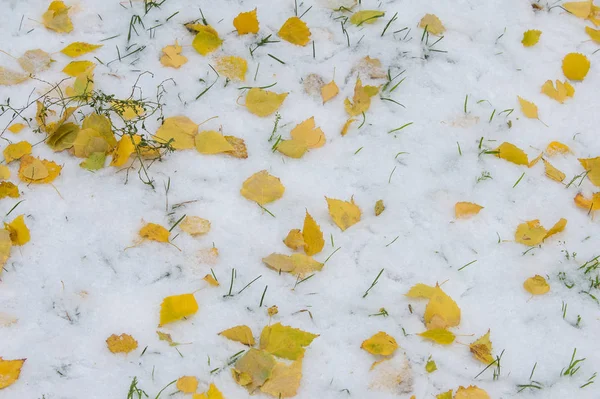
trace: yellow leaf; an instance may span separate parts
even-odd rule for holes
[[[222,134],[216,131],[203,131],[196,135],[195,140],[195,144],[197,151],[203,154],[216,154],[225,152],[229,151],[233,151],[233,147],[229,143]]]
[[[453,299],[449,296],[438,286],[436,286],[432,295],[430,298],[425,310],[424,319],[427,329],[443,329],[459,325],[461,317],[461,310]]]
[[[435,35],[440,35],[446,30],[439,18],[433,14],[426,14],[420,21],[419,27],[426,29],[428,33]]]
[[[0,356],[0,389],[4,389],[13,384],[18,380],[20,375],[21,369],[26,359],[10,360],[3,360]]]
[[[278,272],[287,272],[302,277],[306,274],[316,271],[322,270],[324,264],[317,261],[311,257],[303,254],[296,253],[289,256],[275,253],[274,253],[261,260],[268,266],[268,267]]]
[[[580,81],[584,79],[588,72],[590,68],[590,62],[585,55],[578,53],[568,53],[564,58],[562,64],[562,69],[564,74],[568,79],[573,80]]]
[[[3,67],[0,67],[0,85],[13,85],[18,84],[26,80],[30,77],[29,75],[7,69]]]
[[[549,143],[545,151],[547,155],[552,156],[556,154],[567,154],[571,152],[571,149],[566,145],[562,143],[556,141],[552,141],[554,142]]]
[[[350,18],[350,22],[355,25],[359,26],[365,23],[371,24],[377,21],[377,20],[385,15],[385,12],[376,10],[363,10],[354,13]]]
[[[432,329],[418,334],[418,335],[442,345],[449,345],[453,343],[456,337],[453,333],[447,330],[439,328],[441,329]]]
[[[569,97],[573,97],[575,91],[573,87],[566,81],[563,83],[556,79],[556,88],[551,80],[547,80],[542,87],[541,92],[561,103],[563,103]]]
[[[117,144],[117,141],[112,130],[111,123],[109,119],[104,115],[100,115],[96,113],[92,113],[84,118],[82,125],[82,129],[93,129],[100,133],[100,136],[104,138],[108,144],[111,151]]]
[[[295,396],[300,385],[302,374],[302,359],[300,359],[288,365],[287,363],[277,362],[272,371],[271,377],[260,387],[261,391],[270,395],[276,398],[287,398]]]
[[[245,105],[250,112],[261,117],[266,117],[277,111],[289,93],[283,93],[279,94],[274,92],[252,87],[248,92],[246,96]]]
[[[238,35],[242,35],[250,33],[254,34],[258,33],[259,29],[259,23],[257,17],[257,9],[255,8],[254,10],[247,12],[242,12],[235,17],[233,21],[233,24],[238,33]]]
[[[12,244],[20,246],[25,244],[30,241],[30,232],[24,221],[24,215],[20,215],[11,222],[9,224],[5,223],[5,228],[9,233]]]
[[[48,135],[46,139],[46,144],[56,152],[64,150],[72,147],[80,129],[78,125],[70,122],[61,124],[56,130]]]
[[[592,11],[593,0],[588,1],[572,2],[563,3],[562,6],[565,10],[577,17],[585,19],[589,17]]]
[[[169,237],[170,233],[167,229],[160,225],[152,223],[149,223],[140,229],[139,234],[142,238],[155,241],[162,242],[169,242]]]
[[[544,239],[546,237],[547,231],[544,227],[540,225],[539,220],[535,219],[518,225],[515,234],[515,241],[530,246],[534,246],[540,244]]]
[[[540,30],[528,30],[524,32],[523,36],[522,43],[524,47],[529,47],[533,46],[538,43],[540,37],[542,33]]]
[[[295,158],[297,159],[302,157],[306,152],[308,148],[305,142],[294,140],[283,140],[276,146],[277,151],[291,158]]]
[[[545,278],[539,275],[536,275],[527,279],[523,284],[524,289],[533,295],[542,295],[546,293],[551,289],[547,282]]]
[[[384,332],[380,331],[374,335],[370,338],[362,342],[361,349],[375,355],[381,355],[386,356],[390,355],[394,353],[398,347],[396,340],[391,336]]]
[[[600,44],[600,30],[597,30],[586,26],[585,29],[585,31],[590,37],[593,41]]]
[[[302,248],[304,248],[306,244],[305,244],[303,235],[300,229],[292,229],[283,241],[288,248],[295,250]]]
[[[385,210],[385,206],[383,200],[378,200],[375,205],[374,210],[376,216],[378,216]]]
[[[233,80],[244,81],[246,73],[248,68],[247,61],[243,58],[235,56],[225,56],[219,57],[216,61],[216,70],[227,78]]]
[[[17,60],[20,66],[26,71],[31,74],[34,74],[48,69],[53,61],[49,54],[39,49],[31,50],[25,52],[23,56],[19,57]]]
[[[538,109],[536,105],[532,102],[530,102],[518,96],[519,103],[521,107],[521,110],[525,116],[529,118],[538,119]]]
[[[255,342],[251,329],[245,325],[239,325],[220,332],[219,334],[231,340],[236,341],[249,346],[254,346]]]
[[[350,202],[336,199],[332,199],[325,197],[328,204],[329,213],[336,225],[343,231],[360,221],[361,217],[361,210],[354,202],[353,197]]]
[[[566,177],[566,175],[562,172],[556,168],[547,161],[543,160],[545,168],[545,172],[546,176],[553,180],[560,182],[562,182]]]
[[[600,210],[600,192],[593,194],[592,199],[588,199],[584,197],[580,192],[575,196],[574,201],[577,206],[583,208],[589,212],[591,211]],[[4,182],[0,184],[0,189],[1,189]]]
[[[7,128],[7,130],[11,132],[11,133],[18,134],[26,125],[22,123],[15,123]]]
[[[311,33],[309,29],[304,21],[297,17],[290,17],[282,26],[278,32],[278,36],[284,40],[296,45],[305,46],[310,40]]]
[[[189,234],[193,236],[198,236],[203,235],[209,232],[211,227],[211,223],[207,220],[196,216],[186,216],[183,220],[179,225],[180,229]]]
[[[110,164],[112,166],[123,166],[127,162],[129,158],[135,151],[136,146],[139,141],[140,140],[136,141],[132,136],[127,135],[123,135],[117,144],[114,150],[112,160]]]
[[[253,392],[259,387],[263,385],[272,375],[273,370],[276,364],[275,358],[267,351],[251,348],[241,357],[236,362],[234,368],[232,368],[232,375],[235,381],[240,385],[245,387],[249,392]]]
[[[156,331],[160,341],[166,341],[170,344],[168,345],[173,347],[181,345],[180,343],[176,342],[174,342],[170,334],[161,332],[162,331]]]
[[[202,279],[205,281],[210,285],[214,287],[220,286],[219,282],[210,274],[208,274]]]
[[[369,109],[371,102],[371,97],[367,91],[362,85],[360,78],[357,78],[356,85],[355,83],[354,93],[352,101],[348,98],[344,99],[344,104],[346,112],[351,116],[356,116],[361,114]],[[347,126],[349,126],[350,121],[347,121],[342,132],[342,136],[345,135],[344,130],[348,131],[347,130]]]
[[[530,168],[534,166],[541,160],[543,156],[543,152],[541,152],[538,156],[531,161],[529,162],[528,167]]]
[[[103,46],[104,45],[99,45],[91,44],[83,42],[73,42],[61,50],[61,54],[62,53],[72,58],[75,58],[93,51]]]
[[[165,119],[163,124],[159,128],[153,138],[160,143],[165,143],[170,142],[172,147],[177,150],[188,149],[194,148],[195,144],[195,137],[199,126],[186,116],[174,116]]]
[[[4,180],[10,178],[10,169],[6,166],[4,165],[0,165],[0,180]]]
[[[503,142],[499,147],[494,150],[498,152],[496,156],[518,165],[529,165],[528,158],[527,154],[524,151],[512,144],[507,142]]]
[[[63,68],[62,72],[63,72],[70,76],[75,77],[85,72],[87,69],[95,67],[94,63],[90,61],[72,61]]]
[[[308,212],[306,211],[302,234],[305,244],[305,253],[310,256],[314,255],[322,251],[324,244],[323,234],[321,231],[319,226]]]
[[[236,158],[244,159],[248,158],[248,154],[246,145],[244,140],[240,138],[233,136],[224,136],[228,143],[233,147],[233,151],[226,151],[225,153]]]
[[[470,386],[466,388],[460,386],[455,394],[454,399],[490,399],[490,397],[486,391],[475,386]]]
[[[477,204],[469,202],[457,202],[455,205],[455,218],[468,218],[474,215],[478,214],[483,207]]]
[[[436,287],[425,285],[427,284],[419,283],[410,288],[410,290],[405,295],[412,298],[431,298],[436,292]]]
[[[267,309],[267,310],[269,317],[273,317],[274,315],[278,314],[278,307],[275,305],[272,306]]]
[[[563,218],[561,218],[547,233],[544,239],[563,231],[565,228],[567,224],[567,220]]]
[[[0,199],[8,197],[14,198],[18,198],[20,195],[18,189],[17,185],[16,187],[12,182],[8,182],[2,181],[4,182],[0,182]]]
[[[492,351],[492,344],[490,340],[490,329],[488,332],[469,345],[470,350],[474,357],[478,360],[486,364],[493,363],[494,359],[491,353]]]
[[[128,353],[134,350],[138,347],[138,343],[131,335],[127,334],[115,335],[117,334],[113,334],[105,340],[109,350],[113,353]]]
[[[95,63],[87,69],[76,77],[73,87],[67,87],[65,91],[68,97],[80,97],[87,98],[92,91],[94,87],[94,77],[93,72],[95,67]]]
[[[293,140],[299,141],[304,143],[309,149],[317,148],[321,147],[325,145],[326,140],[325,136],[323,132],[320,128],[315,128],[314,116],[295,126],[292,130],[290,134]]]
[[[346,135],[351,124],[357,120],[353,118],[351,118],[346,121],[341,130],[341,135],[344,136]]]
[[[47,11],[42,15],[42,22],[46,28],[60,33],[68,33],[73,30],[73,26],[71,20],[68,15],[69,7],[66,6],[63,1],[53,1],[49,6]]]
[[[578,159],[583,168],[588,172],[587,176],[592,183],[597,186],[600,186],[600,156],[595,158],[580,158]]]
[[[162,50],[163,54],[160,59],[161,64],[168,67],[178,68],[187,63],[188,59],[180,54],[182,52],[182,48],[177,42],[173,45],[165,46]]]
[[[260,337],[260,349],[264,350],[276,356],[291,360],[296,360],[303,357],[305,347],[309,346],[318,335],[307,332],[291,327],[282,325],[280,322],[270,326],[265,326]]]
[[[453,399],[452,396],[453,398],[452,392],[453,394],[453,390],[449,390],[449,391],[436,395],[436,399]]]
[[[321,87],[321,96],[324,104],[333,98],[337,96],[339,92],[339,88],[333,79],[332,81],[326,84]]]
[[[184,393],[195,393],[198,387],[198,380],[196,377],[192,376],[182,376],[177,380],[176,384],[176,388],[180,391]]]
[[[79,164],[80,167],[90,171],[96,171],[104,168],[106,157],[106,152],[94,152],[86,159]]]
[[[437,370],[437,366],[434,360],[428,360],[426,364],[425,368],[428,373],[431,373]]]
[[[194,394],[192,398],[193,399],[225,399],[223,395],[214,384],[215,383],[211,383],[207,392],[200,394]]]
[[[60,174],[62,167],[51,161],[35,158],[29,155],[24,155],[21,159],[19,171],[19,178],[26,183],[43,184],[52,182]]]
[[[280,179],[271,175],[265,170],[263,170],[254,174],[245,180],[240,191],[242,196],[261,205],[264,205],[274,201],[282,197],[285,190],[285,188],[281,183]]]
[[[198,304],[193,294],[180,294],[182,295],[169,296],[164,298],[161,304],[160,315],[160,326],[173,322],[192,315],[196,313],[198,309]]]
[[[204,56],[214,51],[221,46],[222,42],[219,36],[217,31],[209,25],[199,25],[194,29],[198,31],[192,43],[192,45],[197,52]]]
[[[0,232],[0,274],[2,273],[4,265],[8,259],[10,255],[12,244],[10,233],[6,230],[2,229]],[[1,372],[0,376],[1,377]]]
[[[31,154],[32,148],[31,144],[26,141],[21,141],[21,142],[10,144],[4,149],[3,153],[5,160],[7,164],[13,161],[19,159],[25,155]]]

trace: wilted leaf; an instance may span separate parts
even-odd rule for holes
[[[179,225],[182,230],[193,236],[197,236],[206,234],[210,231],[211,225],[210,221],[204,219],[197,216],[186,216],[183,220]]]
[[[350,22],[355,25],[359,26],[365,23],[369,24],[373,23],[378,19],[384,16],[386,12],[375,10],[363,10],[354,13],[350,18]]]
[[[560,219],[560,220],[553,225],[547,233],[545,237],[546,238],[548,238],[553,235],[563,231],[565,228],[567,224],[567,220],[563,218]]]
[[[188,59],[180,54],[182,52],[182,48],[177,42],[173,45],[165,46],[162,50],[163,54],[160,59],[161,64],[168,67],[178,68],[188,62]]]
[[[323,102],[323,104],[327,102],[337,96],[339,92],[339,88],[333,79],[332,81],[326,84],[321,87],[321,95]]]
[[[13,85],[18,84],[28,79],[29,79],[29,75],[7,69],[3,67],[0,67],[0,85]]]
[[[24,221],[24,215],[18,215],[13,221],[9,223],[5,223],[5,229],[9,232],[11,241],[13,245],[21,246],[25,244],[30,241],[30,232]]]
[[[278,307],[275,305],[272,306],[267,309],[267,310],[269,317],[273,317],[274,315],[278,314]]]
[[[394,353],[398,347],[396,340],[391,336],[384,332],[380,331],[374,335],[370,338],[362,342],[361,348],[370,353],[376,355],[381,355],[386,356],[390,355]]]
[[[492,351],[492,344],[490,340],[490,329],[488,332],[469,345],[470,350],[474,357],[478,360],[486,364],[493,363],[494,359],[491,353]]]
[[[196,377],[192,376],[183,376],[179,378],[178,379],[176,383],[176,388],[180,391],[184,393],[194,393],[197,391],[198,385],[198,380]]]
[[[70,122],[61,124],[56,130],[48,135],[46,139],[46,144],[56,152],[65,150],[72,147],[75,141],[77,136],[80,129],[78,125]]]
[[[378,216],[385,210],[385,206],[383,200],[378,200],[375,205],[374,209],[376,217],[377,216]]]
[[[105,152],[94,152],[86,159],[80,163],[80,167],[87,170],[92,171],[96,171],[104,168],[105,163],[106,159],[106,155]]]
[[[517,229],[515,233],[515,241],[530,246],[534,246],[539,244],[549,237],[559,232],[563,231],[567,223],[567,220],[561,218],[550,230],[546,230],[543,226],[540,225],[539,220],[534,220],[528,221],[517,226]]]
[[[285,188],[281,183],[280,179],[271,175],[265,170],[263,170],[254,174],[245,180],[240,191],[241,195],[250,200],[262,205],[272,202],[282,197],[285,190]]]
[[[160,225],[152,223],[149,223],[140,229],[139,234],[143,239],[146,239],[161,242],[169,242],[169,237],[170,233],[167,229]]]
[[[455,205],[455,218],[468,218],[479,213],[483,207],[477,204],[469,202],[457,202]]]
[[[210,274],[208,274],[202,279],[205,281],[211,286],[215,287],[220,286],[219,282]]]
[[[233,147],[229,143],[222,134],[216,131],[202,131],[195,136],[195,144],[197,151],[203,154],[216,154],[225,152],[229,151],[233,151]]]
[[[238,35],[242,35],[250,33],[254,34],[259,32],[259,23],[257,17],[257,9],[255,8],[254,10],[247,12],[243,12],[239,14],[233,19],[233,24],[238,33]]]
[[[304,121],[294,127],[290,133],[292,139],[304,143],[308,149],[318,148],[324,146],[326,141],[325,136],[323,132],[320,128],[315,128],[314,116]]]
[[[252,331],[248,326],[244,325],[239,325],[220,332],[219,334],[231,340],[236,341],[249,346],[254,346],[255,342]]]
[[[549,143],[545,151],[548,156],[552,156],[556,154],[566,154],[571,153],[571,149],[566,145],[562,143],[556,141],[552,141],[554,142]]]
[[[562,182],[566,177],[566,175],[562,172],[553,166],[547,161],[543,160],[545,168],[545,172],[546,176],[553,180],[560,182]]]
[[[193,294],[180,294],[182,295],[169,296],[164,298],[161,304],[160,315],[160,326],[173,322],[192,315],[196,313],[198,309],[198,305]]]
[[[600,186],[600,157],[593,158],[580,158],[578,159],[583,168],[588,172],[587,176],[592,183],[596,186]]]
[[[456,337],[453,333],[447,330],[443,329],[433,329],[420,333],[418,335],[442,345],[449,345],[453,343]]]
[[[322,270],[324,264],[317,261],[311,257],[300,253],[296,253],[289,256],[274,253],[262,259],[267,266],[272,269],[279,272],[287,272],[302,277],[306,274],[316,271]]]
[[[228,79],[233,80],[244,81],[246,73],[248,68],[247,61],[243,58],[235,56],[225,56],[217,58],[215,67],[218,72],[223,75]]]
[[[529,47],[533,46],[538,43],[540,37],[542,33],[540,30],[528,30],[524,32],[523,36],[522,43],[524,47]]]
[[[527,154],[524,151],[512,144],[507,142],[503,142],[499,147],[494,150],[498,152],[496,156],[518,165],[529,165],[528,158]]]
[[[168,342],[170,347],[171,346],[174,347],[180,345],[180,343],[176,342],[174,342],[170,334],[161,332],[162,331],[156,331],[159,338],[159,340]]]
[[[523,284],[524,289],[533,295],[541,295],[546,293],[551,289],[545,278],[539,275],[536,275],[527,279]]]
[[[48,69],[53,61],[49,54],[39,49],[26,51],[21,58],[20,56],[17,60],[21,68],[31,74],[34,74]]]
[[[85,72],[86,70],[95,66],[94,62],[88,61],[72,61],[63,68],[62,72],[63,72],[70,76],[75,77]]]
[[[435,361],[433,360],[428,360],[426,364],[425,369],[428,373],[431,373],[437,370],[437,366]]]
[[[562,64],[562,69],[564,74],[568,79],[573,80],[580,81],[584,79],[588,72],[590,68],[590,62],[585,55],[578,53],[568,53],[564,58]]]
[[[466,388],[460,386],[455,394],[454,399],[490,399],[490,397],[486,391],[475,386],[470,386]]]
[[[12,182],[8,182],[2,181],[4,182],[0,182],[0,199],[7,197],[16,198],[20,196],[18,189],[17,185],[16,187]]]
[[[283,93],[279,94],[274,92],[257,88],[251,88],[246,95],[245,105],[250,112],[261,117],[266,117],[277,111],[289,93]]]
[[[0,356],[0,389],[4,389],[13,384],[18,380],[20,375],[21,369],[26,359],[10,360],[3,360]]]
[[[17,143],[7,145],[3,152],[4,157],[7,164],[13,161],[19,159],[25,155],[31,154],[32,148],[31,144],[26,141],[22,141]]]
[[[521,110],[526,117],[535,119],[539,119],[538,114],[538,109],[536,105],[532,102],[526,100],[518,96],[519,103],[521,107]]]
[[[300,385],[302,374],[302,357],[289,365],[278,361],[272,371],[271,377],[260,387],[261,391],[277,398],[286,398],[295,396]]]
[[[260,337],[260,349],[264,350],[276,356],[291,360],[296,360],[302,357],[306,347],[310,345],[313,340],[318,337],[318,335],[307,332],[291,327],[282,325],[280,322],[270,326],[265,326]]]
[[[278,32],[278,36],[284,40],[296,45],[305,46],[310,40],[311,33],[309,29],[304,21],[297,17],[290,17],[282,26]]]
[[[153,138],[160,143],[165,143],[170,142],[172,147],[178,150],[195,148],[195,137],[199,126],[186,116],[174,116],[165,119],[163,124],[159,128]]]
[[[561,103],[563,103],[569,97],[573,97],[575,91],[573,87],[569,82],[565,81],[564,83],[557,80],[555,81],[556,85],[556,88],[551,80],[547,80],[542,87],[541,92]]]
[[[300,229],[292,229],[283,241],[288,248],[295,250],[302,248],[304,248],[306,244],[305,244],[303,235]]]
[[[430,298],[425,310],[424,317],[425,324],[428,329],[443,329],[459,325],[461,317],[461,310],[453,299],[449,296],[438,286],[436,286],[432,295]]]
[[[343,231],[360,221],[361,217],[361,210],[354,202],[353,197],[350,202],[336,199],[331,199],[326,197],[329,213],[336,225]]]
[[[222,42],[219,36],[217,31],[209,25],[205,25],[195,24],[194,29],[198,32],[193,40],[192,45],[197,52],[204,56],[214,51],[221,46]]]
[[[19,178],[26,183],[43,184],[52,182],[60,173],[62,167],[51,161],[35,158],[29,155],[24,155],[21,159],[19,171]]]
[[[310,256],[314,255],[322,251],[324,244],[323,234],[319,226],[308,212],[306,212],[302,233],[303,238],[305,245],[305,253]]]
[[[62,53],[72,58],[75,58],[93,51],[103,46],[104,45],[98,44],[100,45],[91,44],[83,42],[73,42],[61,50],[61,54]]]
[[[357,78],[356,85],[355,83],[354,93],[352,101],[348,98],[344,99],[344,104],[346,112],[351,116],[356,116],[361,114],[369,109],[371,102],[370,96],[366,89],[362,84],[360,78]],[[345,135],[343,128],[342,130],[342,135]],[[349,125],[350,121],[347,122],[347,125]],[[343,127],[347,130],[346,126]]]
[[[47,11],[42,15],[42,21],[45,27],[51,30],[61,33],[68,33],[73,30],[73,26],[71,20],[68,15],[69,7],[66,6],[63,1],[53,1],[49,6]]]
[[[278,152],[279,152],[291,158],[296,158],[296,159],[300,158],[305,154],[308,148],[305,142],[294,140],[283,140],[278,143],[276,148]]]
[[[234,368],[232,368],[232,374],[235,381],[240,385],[245,387],[251,393],[265,383],[272,375],[273,370],[276,364],[275,358],[268,351],[251,348],[240,358],[236,362]]]
[[[426,29],[430,33],[434,35],[440,35],[446,30],[439,18],[433,14],[426,14],[421,20],[418,27]]]
[[[577,206],[583,208],[589,212],[591,211],[600,210],[600,192],[593,194],[592,199],[588,199],[584,197],[580,192],[575,196],[574,201]],[[2,183],[0,183],[0,191],[2,187]]]
[[[128,353],[134,350],[138,347],[138,343],[131,335],[127,334],[123,334],[119,335],[114,334],[108,337],[106,341],[108,349],[113,353]]]
[[[12,245],[12,241],[10,235],[10,234],[7,230],[1,229],[0,232],[0,274],[2,273],[4,265],[9,258]],[[1,377],[0,380],[1,382]]]
[[[341,136],[345,136],[347,133],[351,124],[357,121],[356,119],[352,118],[351,118],[346,121],[341,130]]]
[[[233,150],[224,152],[228,155],[232,156],[236,158],[244,159],[248,158],[248,154],[246,145],[244,140],[240,138],[233,136],[224,136],[227,141],[233,148]]]

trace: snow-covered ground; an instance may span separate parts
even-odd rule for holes
[[[64,165],[60,176],[50,185],[25,184],[17,179],[18,161],[8,165],[22,198],[0,200],[0,215],[25,199],[4,221],[24,213],[32,241],[13,250],[0,278],[0,317],[16,323],[0,323],[0,357],[25,360],[19,380],[0,392],[0,398],[126,398],[133,377],[152,398],[168,383],[186,374],[198,377],[201,392],[213,382],[227,399],[249,397],[246,390],[235,383],[227,366],[228,358],[246,347],[216,334],[235,325],[247,324],[257,338],[265,325],[278,322],[320,335],[306,350],[298,398],[429,398],[459,386],[477,385],[494,398],[598,398],[596,383],[580,389],[600,367],[598,288],[592,288],[580,265],[600,254],[598,222],[572,202],[578,191],[588,197],[598,189],[587,178],[565,187],[583,169],[576,159],[600,156],[598,46],[583,31],[589,23],[543,1],[537,12],[527,0],[385,1],[364,0],[354,8],[386,11],[374,24],[346,25],[347,38],[336,17],[352,13],[331,11],[349,1],[307,0],[297,6],[312,33],[310,44],[304,47],[282,41],[262,46],[250,57],[248,48],[270,33],[276,41],[278,29],[295,11],[294,0],[167,0],[144,16],[144,2],[87,0],[67,2],[75,30],[68,35],[49,31],[39,22],[49,2],[1,0],[1,50],[16,56],[40,47],[57,62],[37,77],[51,83],[67,77],[60,71],[71,60],[58,51],[76,40],[105,46],[81,58],[96,62],[94,88],[126,99],[137,77],[145,97],[154,98],[157,86],[165,80],[164,116],[184,115],[199,123],[218,115],[200,127],[243,138],[248,148],[248,159],[200,154],[194,149],[171,153],[148,169],[156,189],[140,182],[135,169],[130,174],[110,166],[93,173],[79,167],[81,159],[49,149],[29,127],[17,135],[5,131],[2,138],[33,143],[33,155]],[[261,119],[244,108],[241,86],[265,86],[277,82],[270,90],[290,93],[281,107],[278,133],[288,138],[290,129],[312,116],[325,133],[327,143],[296,160],[271,150],[275,114]],[[325,249],[314,258],[323,263],[338,247],[320,272],[297,286],[297,277],[268,269],[260,260],[273,252],[292,254],[282,241],[291,229],[301,228],[307,209],[324,231]],[[404,296],[413,284],[439,282],[463,311],[455,343],[446,347],[420,338],[426,301]],[[384,71],[407,78],[391,93],[373,97],[370,109],[341,137],[340,130],[348,118],[342,102],[353,95],[357,65],[366,55],[380,60]],[[563,185],[545,176],[542,162],[529,169],[481,152],[507,141],[523,149],[533,160],[552,140],[567,144],[574,154],[553,156],[550,162],[567,175]],[[369,370],[376,358],[360,348],[362,342],[380,330],[394,336],[400,347],[393,359],[403,378],[391,388],[375,383],[379,369]],[[561,70],[562,57],[571,52],[584,53],[592,64],[585,81],[573,83],[576,93],[562,105],[539,92],[545,80],[565,79]],[[170,244],[146,241],[134,247],[141,227],[150,221],[170,228],[183,214],[210,219],[212,230],[200,238],[181,233]],[[182,344],[175,349],[156,337],[163,297],[193,292],[200,308],[193,317],[160,328]],[[264,168],[287,188],[281,199],[265,206],[275,217],[239,194],[243,181]],[[216,79],[209,65],[220,55],[237,55],[249,61],[246,82],[225,84],[223,77],[198,100],[194,99]],[[565,230],[532,249],[513,240],[518,224],[538,218],[547,229],[561,218],[569,220]],[[193,37],[182,24],[200,18],[200,9],[224,42],[218,50],[204,58],[191,45]],[[363,212],[361,221],[342,233],[329,216],[325,197],[355,201]],[[494,356],[502,354],[499,378],[472,356],[467,345],[490,329]],[[31,79],[16,86],[1,86],[0,101],[18,107],[49,86]],[[341,93],[327,104],[304,91],[303,79],[314,72],[328,82],[334,77]],[[438,16],[447,30],[430,52],[418,23],[427,12]],[[239,37],[231,22],[236,14],[257,8],[261,32]],[[138,349],[126,355],[113,355],[106,347],[107,336],[128,333],[139,342]],[[160,64],[161,49],[177,40],[189,62],[177,70]],[[523,289],[523,281],[538,273],[552,286],[548,294],[533,297]],[[479,204],[485,208],[471,219],[454,219],[454,205],[461,200]],[[132,15],[142,15],[144,27],[137,25],[129,43],[146,49],[119,61],[117,51],[127,55],[127,36]],[[542,122],[523,116],[516,96],[536,102]],[[584,362],[574,376],[560,376],[575,349]],[[524,30],[541,29],[540,43],[526,49],[521,43]],[[518,392],[517,384],[528,384],[535,363],[534,379],[544,387]],[[222,285],[213,288],[202,278],[212,270]],[[439,370],[428,374],[424,366],[431,355]],[[0,65],[16,69],[15,61],[2,53]],[[373,206],[381,198],[387,209],[375,217]],[[382,85],[387,81],[360,76],[365,84]],[[160,124],[153,117],[145,126],[153,134]],[[203,257],[214,245],[219,250],[217,259]],[[266,308],[277,304],[280,313],[270,318]],[[397,18],[382,37],[383,29],[397,11]],[[378,283],[362,297],[382,268]],[[237,272],[229,298],[232,269]],[[390,316],[375,316],[384,307]],[[177,391],[172,385],[162,395]]]

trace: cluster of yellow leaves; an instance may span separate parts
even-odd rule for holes
[[[181,392],[185,394],[193,394],[192,399],[225,399],[223,395],[215,385],[211,383],[207,391],[203,393],[196,393],[198,388],[198,379],[193,376],[181,376],[176,382],[176,388]]]
[[[0,389],[4,389],[13,384],[17,381],[20,375],[21,369],[26,359],[9,360],[5,360],[0,356]]]
[[[547,80],[543,85],[541,89],[542,93],[559,102],[562,104],[569,97],[574,97],[575,90],[571,84],[568,81],[562,82],[559,80],[555,80],[555,87],[551,80]]]
[[[70,33],[73,29],[73,25],[71,20],[68,15],[69,7],[66,6],[63,1],[52,1],[49,6],[47,11],[42,15],[42,22],[46,28],[60,33]]]
[[[18,173],[20,179],[26,183],[41,184],[50,183],[59,175],[62,168],[54,162],[43,159],[39,159],[29,155],[24,155],[20,158],[21,161]]]
[[[379,91],[379,87],[375,86],[363,86],[360,78],[357,78],[354,90],[354,94],[352,100],[346,98],[344,102],[345,109],[349,116],[353,117],[354,116],[360,115],[365,112],[370,108],[371,101],[371,97],[375,96]]]
[[[565,10],[577,17],[591,21],[595,26],[600,26],[600,7],[594,5],[592,0],[586,0],[584,1],[563,3],[562,6]]]
[[[123,333],[124,334],[118,335],[114,334],[107,338],[106,342],[109,350],[113,353],[124,353],[126,354],[138,348],[138,343],[131,335]]]
[[[561,218],[550,230],[546,230],[542,225],[541,227],[539,220],[531,220],[518,225],[515,234],[515,241],[530,246],[534,246],[543,242],[546,238],[563,231],[567,224],[567,219]]]
[[[324,246],[323,234],[319,226],[307,210],[305,217],[304,223],[302,231],[298,229],[294,229],[290,231],[284,242],[288,247],[294,250],[297,250],[301,248],[305,251],[306,255],[311,256],[321,252]]]
[[[424,320],[427,330],[419,335],[423,337],[445,345],[451,344],[455,340],[455,335],[446,329],[450,327],[455,327],[460,323],[461,313],[460,309],[454,300],[450,297],[437,285],[434,287],[419,283],[412,287],[406,295],[412,298],[424,298],[429,299],[424,315]]]
[[[278,144],[276,148],[278,151],[287,156],[293,158],[300,158],[305,154],[307,150],[321,147],[325,145],[326,139],[322,130],[315,126],[314,116],[297,125],[290,133],[292,139],[288,140],[281,140]]]

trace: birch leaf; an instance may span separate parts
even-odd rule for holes
[[[433,329],[417,334],[420,336],[427,339],[443,345],[449,345],[454,342],[456,336],[451,332],[447,330],[443,329]]]
[[[0,357],[0,389],[4,389],[13,384],[18,380],[20,375],[21,369],[26,359],[10,360],[5,360]]]
[[[446,30],[441,21],[436,15],[432,14],[427,14],[420,20],[419,27],[424,29],[426,28],[428,32],[434,35],[441,35]]]
[[[138,343],[131,335],[127,334],[123,334],[119,335],[114,334],[108,337],[106,341],[108,349],[113,353],[128,353],[134,350],[138,347]]]
[[[240,191],[241,195],[250,200],[262,205],[272,202],[282,197],[285,190],[285,188],[281,183],[280,179],[271,175],[265,170],[263,170],[254,174],[245,180]]]
[[[490,330],[488,330],[486,334],[485,334],[469,345],[470,350],[474,357],[478,360],[486,364],[486,365],[492,363],[494,359],[491,353],[492,351],[492,344],[490,340]]]
[[[264,350],[276,356],[291,360],[296,360],[302,357],[304,353],[305,347],[309,346],[318,335],[307,332],[291,327],[282,325],[280,322],[273,325],[264,327],[260,337],[260,349]]]
[[[83,42],[73,42],[61,50],[61,54],[62,53],[72,58],[75,58],[93,51],[104,46],[101,44],[97,45]]]
[[[542,295],[550,291],[550,287],[545,278],[539,275],[536,275],[527,279],[523,284],[524,289],[533,295]]]
[[[311,33],[309,29],[304,21],[297,17],[290,17],[282,26],[278,32],[278,36],[284,40],[297,45],[301,46],[305,46],[310,40]]]
[[[361,210],[354,202],[353,197],[350,202],[341,200],[328,198],[326,197],[329,213],[335,224],[343,231],[360,221],[361,217]]]
[[[311,256],[316,254],[322,251],[324,244],[323,234],[319,226],[308,212],[306,212],[302,233],[304,244],[305,242],[305,251],[306,255]]]
[[[247,92],[245,103],[247,109],[254,114],[261,117],[265,117],[270,115],[277,111],[289,93],[283,93],[279,94],[274,92],[257,88],[252,88]]]
[[[25,52],[23,56],[19,57],[17,60],[22,69],[31,74],[33,74],[49,69],[51,64],[53,61],[49,54],[39,49],[31,50]]]
[[[458,220],[458,218],[468,218],[475,215],[479,213],[483,207],[477,204],[469,202],[457,202],[455,205],[455,216]]]
[[[160,322],[159,326],[162,326],[195,314],[198,310],[198,305],[193,294],[185,294],[165,297],[161,303],[160,316]]]
[[[221,46],[222,42],[219,36],[217,31],[209,25],[203,25],[195,24],[194,29],[198,32],[196,35],[192,43],[192,45],[197,52],[204,56],[214,51]]]
[[[239,35],[249,34],[250,33],[254,34],[258,33],[259,29],[259,22],[257,18],[257,9],[255,8],[254,10],[247,12],[243,12],[239,14],[233,19],[233,24]]]
[[[374,355],[380,355],[387,356],[391,355],[395,352],[398,347],[396,340],[391,336],[384,332],[381,331],[379,332],[363,342],[360,348]]]
[[[236,341],[249,346],[254,346],[255,342],[251,329],[245,325],[240,325],[225,330],[220,332],[219,335],[223,336],[231,340]]]
[[[60,33],[70,33],[73,29],[73,25],[68,13],[70,7],[66,6],[63,1],[52,1],[49,6],[47,11],[42,15],[42,22],[46,28]]]

